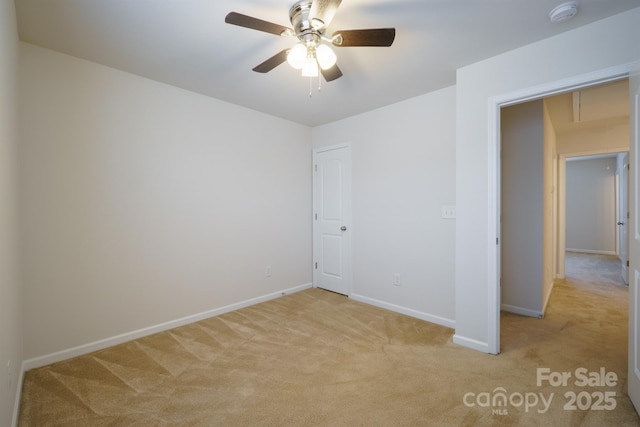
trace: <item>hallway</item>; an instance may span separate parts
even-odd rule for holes
[[[572,252],[566,252],[565,261],[565,280],[572,283],[580,284],[607,285],[618,285],[626,287],[621,275],[621,265],[618,256],[609,255],[591,254]]]

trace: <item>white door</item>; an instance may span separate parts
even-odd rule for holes
[[[640,166],[640,69],[636,69],[636,73],[630,77],[629,83],[630,87],[630,159],[629,202],[631,217],[628,222],[629,228],[628,248],[630,265],[629,270],[630,275],[629,298],[629,317],[628,394],[638,412],[640,408],[640,296],[639,292],[640,280],[640,214],[638,206],[640,187],[638,181]]]
[[[628,224],[629,220],[628,209],[628,154],[625,154],[622,159],[619,175],[619,216],[617,226],[618,224],[619,242],[619,257],[621,261],[622,270],[621,271],[622,277],[625,283],[628,284]]]
[[[351,246],[350,213],[350,146],[342,145],[314,150],[314,251],[313,282],[315,286],[349,296],[351,288],[350,246]]]

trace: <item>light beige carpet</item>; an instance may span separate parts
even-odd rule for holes
[[[356,302],[324,290],[312,289],[28,372],[25,376],[20,413],[20,426],[427,426],[474,425],[571,426],[640,425],[640,421],[626,395],[627,288],[619,284],[590,280],[590,273],[557,284],[544,320],[528,318],[502,313],[502,354],[494,357],[452,344],[452,330]],[[549,372],[572,372],[581,367],[594,372],[603,367],[619,377],[616,386],[577,387],[572,377],[567,386],[536,385],[536,368],[549,368]],[[565,410],[571,392],[596,399],[599,392],[608,392],[608,406],[615,405],[613,410]],[[533,403],[533,393],[548,399],[554,394],[546,412],[541,402],[526,409],[519,396]],[[510,399],[505,406],[486,404],[485,398],[500,395],[501,387]]]

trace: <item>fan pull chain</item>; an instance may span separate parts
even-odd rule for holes
[[[321,86],[322,79],[321,78],[321,70],[319,64],[318,65],[318,71],[317,75],[318,79],[318,92],[321,92],[322,87]],[[309,98],[312,98],[313,88],[313,78],[311,75],[309,78]]]

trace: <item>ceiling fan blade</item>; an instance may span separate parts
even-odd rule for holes
[[[253,71],[261,73],[266,73],[270,71],[287,60],[288,49],[285,49],[265,61],[257,66],[253,68]]]
[[[293,35],[293,30],[289,28],[273,23],[249,16],[234,12],[231,12],[225,16],[225,22],[230,24],[278,35]]]
[[[343,75],[341,71],[337,65],[335,65],[330,68],[326,70],[321,70],[321,72],[326,81],[329,82],[335,80],[339,78]]]
[[[336,31],[333,36],[333,45],[344,47],[355,46],[374,46],[387,47],[393,44],[395,37],[395,28],[382,28],[378,29],[368,29],[352,30]]]
[[[317,30],[327,27],[333,19],[342,0],[313,0],[309,14],[309,19],[313,27]]]

